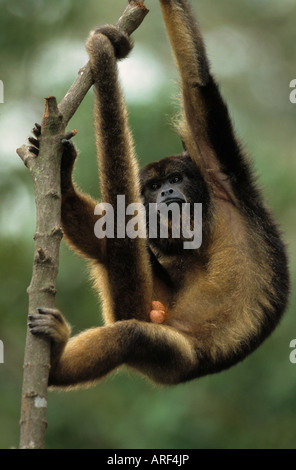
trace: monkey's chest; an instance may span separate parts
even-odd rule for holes
[[[153,300],[157,300],[163,303],[169,311],[173,310],[177,300],[188,285],[188,277],[192,282],[196,283],[199,276],[197,272],[193,273],[192,270],[192,266],[189,262],[187,265],[184,261],[176,260],[173,261],[169,260],[162,260],[162,268],[164,269],[165,275],[160,276],[159,274],[155,275],[153,279]]]

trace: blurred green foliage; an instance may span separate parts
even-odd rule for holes
[[[227,371],[172,388],[157,388],[138,375],[122,370],[111,375],[92,389],[62,393],[54,391],[49,394],[47,448],[172,448],[295,448],[294,426],[296,417],[296,365],[289,362],[290,342],[296,336],[295,291],[292,287],[289,309],[274,334],[254,353],[242,363]],[[0,79],[4,82],[5,103],[0,105],[0,337],[4,344],[4,364],[0,364],[0,448],[18,447],[18,426],[20,406],[23,356],[26,330],[27,290],[31,276],[35,216],[34,197],[30,175],[14,151],[23,143],[35,121],[39,122],[43,113],[43,97],[52,94],[61,99],[74,79],[77,69],[73,54],[84,54],[84,42],[89,30],[97,24],[117,21],[126,3],[118,0],[75,2],[71,0],[0,0]],[[282,227],[289,251],[293,288],[295,283],[295,121],[296,105],[289,102],[289,82],[296,77],[294,39],[295,33],[296,3],[289,0],[211,0],[193,1],[205,37],[212,66],[230,108],[238,132],[252,155],[268,200]],[[159,80],[159,86],[151,100],[145,100],[147,86],[144,81],[137,98],[129,100],[130,121],[136,142],[136,149],[142,164],[180,151],[181,145],[170,124],[170,116],[176,112],[176,87],[172,80],[176,76],[162,22],[158,3],[146,0],[150,13],[135,35],[136,50],[143,51],[143,61],[147,52],[165,73],[166,81]],[[62,244],[58,285],[57,305],[65,314],[73,326],[74,333],[101,322],[98,300],[89,283],[86,264]],[[75,140],[81,152],[74,175],[80,186],[95,197],[99,197],[93,133],[92,96],[90,92],[70,124],[80,130]]]

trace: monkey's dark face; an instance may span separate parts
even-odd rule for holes
[[[187,153],[184,154],[165,158],[161,161],[149,164],[141,170],[140,174],[141,188],[143,200],[146,210],[146,214],[149,215],[148,204],[164,204],[169,207],[172,203],[178,204],[181,208],[184,203],[190,203],[190,223],[191,229],[195,221],[193,220],[194,210],[193,212],[194,203],[202,203],[202,212],[203,220],[207,219],[207,215],[209,211],[210,197],[207,185],[198,167],[191,159]],[[158,237],[156,238],[149,238],[149,242],[162,251],[168,253],[176,253],[183,249],[184,238],[181,233],[180,238],[173,238],[172,233],[173,227],[172,218],[168,218],[169,230],[167,239]],[[183,212],[180,211],[180,224],[182,224]],[[147,217],[147,224],[151,222]]]

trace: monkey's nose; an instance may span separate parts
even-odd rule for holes
[[[173,189],[169,188],[167,189],[162,191],[161,194],[162,197],[168,196],[172,194],[173,193]]]

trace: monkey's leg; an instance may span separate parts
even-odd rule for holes
[[[124,364],[136,369],[158,383],[173,384],[188,380],[194,375],[198,362],[192,339],[172,328],[166,326],[132,320],[117,322],[104,327],[89,329],[72,338],[67,343],[68,329],[62,316],[58,311],[49,309],[41,309],[39,315],[31,315],[29,326],[32,333],[38,335],[44,335],[52,339],[52,365],[50,373],[49,384],[56,386],[72,386],[94,382]]]

